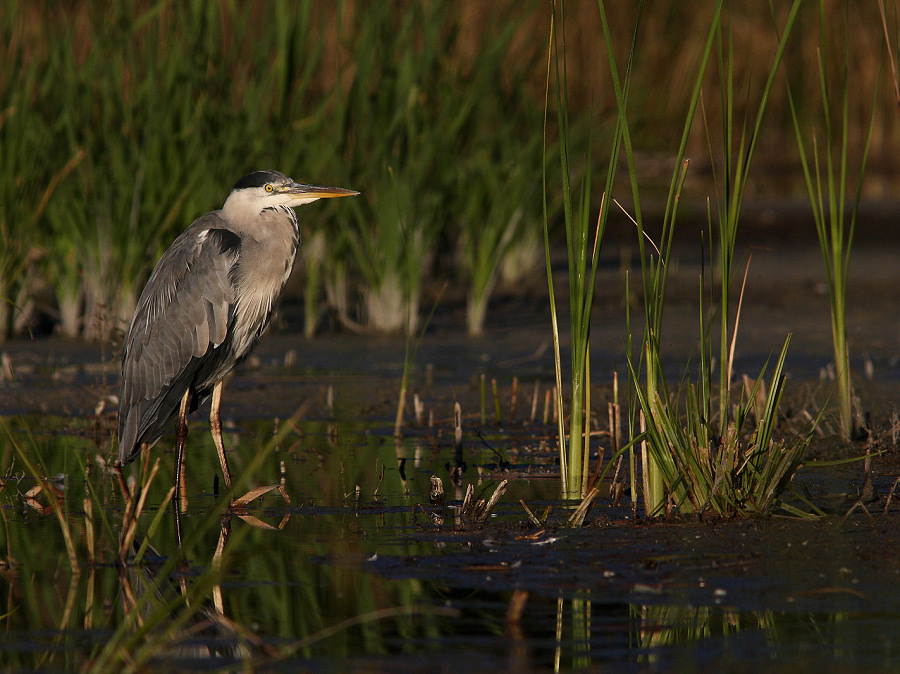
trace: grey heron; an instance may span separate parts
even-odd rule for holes
[[[135,459],[143,447],[152,446],[176,419],[175,501],[176,515],[188,414],[211,396],[210,427],[227,489],[232,485],[222,439],[220,409],[223,378],[249,354],[266,329],[292,269],[301,238],[299,221],[293,208],[321,199],[357,195],[356,190],[301,184],[279,172],[270,170],[251,173],[235,183],[222,208],[199,217],[180,234],[160,258],[142,292],[125,340],[119,408],[119,464],[124,465]]]

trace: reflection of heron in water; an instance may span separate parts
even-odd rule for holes
[[[163,631],[167,624],[179,620],[178,611],[185,611],[191,614],[171,644],[161,649],[156,659],[198,660],[221,659],[232,661],[250,657],[246,644],[257,640],[225,616],[221,587],[217,582],[212,589],[212,601],[195,608],[190,605],[186,576],[174,567],[174,561],[163,556],[149,542],[139,564],[119,565],[119,577],[123,607],[126,616],[133,617],[136,625],[147,626],[156,621]],[[230,533],[230,523],[227,519],[222,523],[217,547],[208,573],[219,573],[222,555]],[[144,542],[135,539],[131,547],[131,554],[136,556]],[[177,610],[170,613],[170,607],[180,594],[184,602],[176,602]]]
[[[222,590],[219,580],[226,546],[230,537],[232,519],[236,516],[252,527],[274,531],[283,530],[291,516],[291,512],[284,512],[277,526],[267,523],[248,513],[240,510],[242,503],[274,488],[278,489],[285,501],[289,501],[283,484],[255,489],[232,503],[232,508],[221,515],[218,541],[207,571],[193,580],[193,592],[188,586],[188,568],[180,553],[181,541],[177,541],[179,553],[169,558],[164,557],[146,540],[135,539],[135,535],[145,502],[144,497],[134,500],[120,467],[115,469],[122,496],[126,504],[119,541],[118,567],[123,610],[132,628],[163,629],[174,622],[181,631],[172,642],[172,646],[161,651],[159,657],[207,659],[211,658],[244,659],[249,656],[246,645],[259,646],[268,656],[276,656],[278,652],[261,642],[258,637],[230,620],[225,614]],[[148,490],[156,475],[159,464],[157,459],[142,489]],[[197,591],[198,588],[211,594],[212,604]],[[188,636],[197,638],[188,642]]]

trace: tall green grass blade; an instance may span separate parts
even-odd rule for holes
[[[662,375],[658,355],[658,343],[661,326],[667,271],[665,263],[670,251],[679,194],[684,182],[687,167],[683,162],[694,114],[699,100],[703,78],[710,55],[722,5],[721,1],[717,3],[698,68],[676,159],[676,172],[671,181],[663,223],[662,250],[657,249],[660,256],[656,262],[645,246],[648,238],[644,229],[639,186],[627,114],[627,87],[622,87],[612,50],[612,34],[606,14],[604,3],[600,0],[599,6],[616,100],[625,158],[628,165],[629,179],[635,211],[632,215],[636,228],[641,261],[645,303],[645,331],[641,353],[641,365],[637,372],[632,368],[633,386],[641,387],[637,374],[643,370],[646,393],[642,396],[645,416],[661,415],[660,400],[657,389]],[[664,505],[663,476],[667,469],[659,464],[660,456],[654,452],[648,457],[649,463],[643,468],[651,473],[645,483],[651,486],[651,494],[644,494],[646,511],[659,512]],[[652,420],[648,419],[649,426],[653,427]]]
[[[567,455],[564,461],[563,494],[570,498],[583,497],[587,485],[586,456],[589,434],[590,410],[584,407],[588,400],[589,374],[590,319],[600,251],[607,221],[624,120],[620,115],[610,147],[604,194],[595,228],[591,226],[590,213],[591,189],[591,142],[589,137],[587,157],[578,194],[578,208],[575,207],[572,182],[573,166],[570,155],[570,128],[565,44],[565,2],[551,2],[553,20],[551,32],[550,71],[555,77],[557,119],[560,141],[559,146],[563,212],[566,236],[572,360],[571,371],[571,403],[568,446],[564,451],[563,433],[560,428],[560,447]],[[552,287],[548,226],[548,220],[545,207],[545,249],[549,282]],[[628,82],[634,47],[633,43],[624,81]],[[552,297],[553,319],[555,324],[555,297]],[[545,205],[547,184],[545,175]],[[558,383],[562,379],[558,372]]]
[[[801,124],[795,96],[788,82],[787,94],[796,141],[799,149],[801,165],[825,268],[830,301],[832,338],[841,431],[850,438],[853,434],[852,385],[846,322],[846,298],[850,256],[873,128],[877,93],[874,93],[861,155],[854,201],[847,221],[847,184],[849,168],[850,119],[849,68],[849,40],[845,23],[842,77],[840,91],[840,130],[836,129],[832,114],[833,99],[830,95],[826,74],[829,61],[829,34],[824,3],[818,3],[820,44],[817,54],[819,90],[824,140],[824,158],[820,156],[817,134],[812,135],[812,157],[807,148],[806,139],[808,135]]]
[[[547,56],[547,65],[543,128],[542,195],[542,211],[546,273],[548,282],[548,294],[554,355],[555,388],[556,398],[561,480],[564,492],[569,484],[568,452],[566,440],[562,380],[562,371],[558,317],[553,276],[550,237],[550,218],[548,205],[549,193],[547,174],[548,119],[550,103],[550,92],[554,50],[556,39],[555,25],[556,19],[555,5],[551,5],[555,8],[551,15],[551,23]],[[567,139],[563,135],[560,147],[561,162],[567,154]],[[569,176],[564,172],[562,180],[567,181]],[[563,195],[568,192],[564,188]]]

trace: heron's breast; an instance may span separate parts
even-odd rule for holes
[[[266,328],[274,308],[292,271],[297,249],[293,242],[281,240],[277,242],[257,243],[243,246],[235,280],[234,347],[238,357],[243,357]]]

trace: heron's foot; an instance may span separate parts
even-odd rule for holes
[[[290,517],[290,513],[286,511],[279,526],[271,525],[248,513],[247,506],[252,502],[270,492],[277,490],[284,501],[286,507],[291,505],[290,499],[283,485],[279,484],[277,485],[270,485],[254,488],[243,495],[233,500],[228,508],[230,512],[249,524],[257,528],[274,530],[278,530],[282,529]]]

